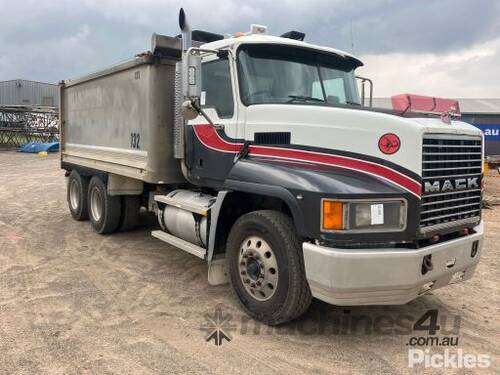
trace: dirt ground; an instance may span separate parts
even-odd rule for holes
[[[0,373],[38,374],[43,373],[73,374],[140,373],[296,373],[422,373],[423,366],[408,368],[409,349],[429,350],[431,354],[444,353],[446,346],[409,346],[410,337],[429,336],[428,332],[413,329],[413,324],[429,310],[437,310],[439,327],[436,337],[458,337],[458,345],[449,350],[490,356],[491,366],[485,369],[450,369],[458,373],[499,373],[500,361],[500,206],[485,210],[486,239],[481,261],[474,279],[438,290],[403,306],[387,306],[339,308],[315,300],[310,310],[301,320],[277,329],[262,327],[247,319],[227,285],[209,286],[207,282],[207,267],[203,261],[151,237],[153,221],[144,218],[142,227],[132,232],[102,236],[93,232],[88,222],[73,222],[67,209],[64,174],[60,169],[57,154],[42,158],[36,155],[11,152],[0,152]],[[218,324],[231,339],[217,346],[214,340],[206,341],[219,311],[221,319]],[[487,189],[500,197],[500,178],[487,178]]]

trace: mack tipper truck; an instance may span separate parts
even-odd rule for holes
[[[293,30],[279,37],[269,35],[265,26],[252,24],[250,31],[229,37],[191,29],[182,9],[179,16],[182,35],[170,37],[153,34],[151,50],[119,65],[78,79],[60,82],[61,164],[67,175],[67,200],[72,217],[77,220],[90,220],[94,230],[101,234],[134,228],[140,210],[155,212],[160,226],[151,235],[208,262],[208,283],[219,284],[229,281],[244,310],[254,318],[271,325],[287,322],[305,313],[313,297],[334,305],[404,304],[432,290],[470,278],[480,258],[483,239],[481,212],[483,141],[481,131],[459,120],[452,108],[444,113],[416,113],[409,107],[398,112],[372,108],[358,92],[356,70],[363,62],[345,52],[304,42],[304,34]]]

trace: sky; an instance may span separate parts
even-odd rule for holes
[[[177,19],[179,7],[184,7],[192,28],[230,34],[239,31],[247,31],[252,23],[267,25],[270,34],[279,35],[292,29],[306,32],[306,41],[347,51],[359,57],[366,65],[357,72],[374,80],[374,97],[385,97],[400,93],[410,93],[457,98],[466,97],[500,97],[500,0],[318,0],[300,1],[278,0],[215,0],[211,1],[177,0],[0,0],[0,80],[21,78],[56,83],[60,80],[84,75],[127,59],[150,48],[150,39],[153,32],[168,35],[179,34]]]

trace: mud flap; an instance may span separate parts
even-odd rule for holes
[[[229,279],[227,269],[227,263],[225,258],[221,258],[219,259],[213,259],[208,265],[208,280],[209,284],[214,286],[217,285],[222,285],[228,283]]]

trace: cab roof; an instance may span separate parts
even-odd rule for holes
[[[222,49],[227,48],[236,49],[242,44],[274,44],[287,45],[296,47],[316,50],[335,55],[350,61],[356,68],[364,65],[363,62],[356,57],[346,52],[329,47],[316,45],[293,39],[268,35],[266,34],[251,34],[242,36],[228,38],[204,44],[203,47],[209,49]]]

